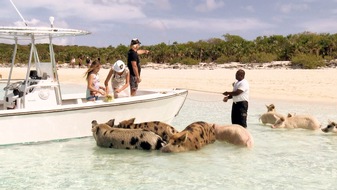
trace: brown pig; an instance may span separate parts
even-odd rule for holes
[[[199,121],[200,122],[195,122],[189,125],[182,131],[178,133],[173,134],[170,138],[168,143],[160,150],[163,152],[181,152],[193,150],[198,150],[204,146],[211,143],[214,143],[216,139],[215,138],[215,133],[213,124],[210,124],[205,122]]]

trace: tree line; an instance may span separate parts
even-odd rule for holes
[[[219,64],[234,62],[249,63],[263,63],[275,61],[290,61],[295,65],[305,68],[315,68],[323,66],[329,61],[337,58],[337,34],[322,33],[302,32],[304,33],[292,34],[285,36],[280,35],[260,36],[255,39],[250,41],[236,35],[225,34],[220,38],[213,38],[206,40],[201,40],[194,42],[181,43],[175,42],[171,44],[162,43],[149,46],[143,46],[142,49],[150,50],[151,54],[142,55],[142,63],[152,62],[157,63],[166,63],[173,64],[178,63],[192,65],[202,62],[208,63],[213,62]],[[73,57],[77,59],[82,58],[84,63],[86,57],[94,58],[99,58],[103,64],[108,63],[112,63],[119,59],[125,61],[127,60],[127,53],[130,46],[120,45],[114,47],[110,46],[101,48],[86,46],[79,46],[75,45],[67,46],[54,45],[55,57],[59,64],[70,61]],[[0,44],[0,62],[5,63],[11,62],[14,44]],[[30,49],[30,45],[19,45],[17,53],[16,63],[27,63]],[[49,61],[48,44],[36,44],[41,61]]]

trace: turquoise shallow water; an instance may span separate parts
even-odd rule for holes
[[[0,146],[0,189],[284,189],[335,189],[337,185],[337,168],[336,164],[337,146],[337,135],[326,134],[319,131],[272,129],[259,123],[258,118],[266,109],[264,105],[274,103],[278,111],[282,113],[312,114],[326,126],[328,119],[337,120],[336,105],[295,102],[275,101],[271,102],[262,100],[252,99],[249,106],[248,127],[255,141],[255,146],[251,150],[234,146],[229,144],[217,142],[207,146],[198,151],[173,154],[162,153],[158,151],[122,150],[98,148],[93,137],[58,141],[19,145]],[[174,120],[173,125],[180,130],[184,129],[188,124],[200,120],[215,123],[230,123],[230,115],[231,103],[222,103],[222,95],[194,92],[189,93],[188,98],[179,115]],[[90,123],[87,128],[91,128]]]

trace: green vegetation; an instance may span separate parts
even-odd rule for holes
[[[320,67],[325,66],[325,64],[324,60],[320,57],[315,55],[307,54],[298,54],[293,57],[291,63],[292,61],[292,66],[298,67],[306,69],[312,69]]]
[[[261,36],[251,41],[246,40],[239,36],[227,34],[223,35],[222,38],[215,38],[193,42],[181,43],[175,42],[172,44],[161,43],[156,45],[141,47],[152,52],[147,55],[142,55],[142,65],[148,62],[161,63],[169,63],[171,64],[180,63],[188,65],[194,65],[203,62],[213,62],[220,64],[232,62],[251,63],[264,63],[274,61],[292,61],[293,66],[303,68],[311,69],[324,66],[326,62],[337,58],[337,34],[304,32],[302,33],[285,36],[278,35],[266,36]],[[56,60],[60,63],[66,62],[70,62],[72,57],[78,58],[81,57],[84,63],[86,57],[96,58],[100,57],[103,64],[108,63],[112,63],[119,59],[126,61],[129,47],[124,45],[112,46],[101,48],[85,46],[61,46],[55,45],[54,48]],[[0,63],[9,63],[11,60],[13,45],[9,44],[0,44]],[[30,49],[30,45],[19,45],[16,63],[27,63]],[[40,55],[39,59],[42,61],[48,61],[49,57],[48,48],[48,44],[36,44]]]

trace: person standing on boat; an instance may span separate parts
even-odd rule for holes
[[[227,91],[222,94],[226,96],[224,97],[223,101],[227,103],[228,99],[233,99],[233,101],[231,115],[232,124],[238,124],[244,127],[245,129],[247,126],[247,114],[248,110],[249,92],[249,84],[247,80],[245,78],[245,71],[241,69],[239,69],[236,73],[236,79],[237,81],[233,83],[233,91]]]
[[[141,42],[136,38],[134,38],[133,40],[132,38],[130,45],[130,49],[128,52],[128,56],[127,65],[130,71],[130,80],[131,96],[135,96],[138,88],[138,84],[141,82],[141,78],[140,77],[141,71],[140,60],[138,55],[143,54],[148,54],[149,52],[149,50],[139,50]]]
[[[130,95],[130,90],[129,86],[130,74],[129,70],[126,66],[124,62],[120,60],[116,61],[110,70],[106,78],[105,82],[106,94],[109,94],[109,81],[111,78],[111,86],[114,94],[114,98],[123,97],[129,97]]]
[[[93,101],[97,100],[99,95],[105,96],[105,87],[101,86],[100,86],[99,82],[100,82],[98,73],[101,67],[100,63],[97,61],[93,61],[88,69],[85,74],[87,82],[87,86],[86,99],[89,101]]]

